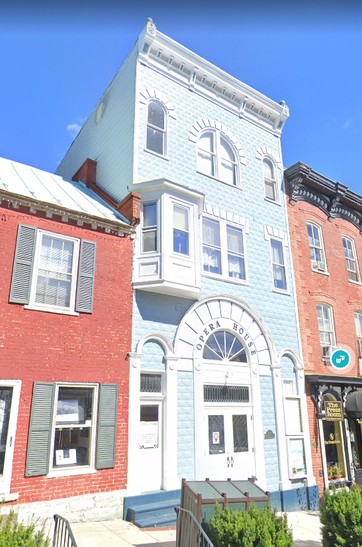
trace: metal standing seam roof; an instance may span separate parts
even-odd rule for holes
[[[74,212],[99,218],[105,221],[115,222],[130,225],[129,221],[122,215],[109,205],[91,189],[81,182],[68,181],[57,175],[17,162],[0,157],[0,190],[28,198]]]

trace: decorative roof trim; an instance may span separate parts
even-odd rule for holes
[[[359,231],[362,236],[362,197],[355,193],[349,190],[347,186],[329,179],[320,174],[307,165],[299,162],[285,170],[285,177],[288,187],[289,201],[291,205],[295,205],[299,201],[306,201],[317,207],[325,213],[331,222],[336,218],[342,218],[352,223]]]
[[[154,69],[172,79],[192,91],[217,102],[234,114],[251,122],[276,135],[280,136],[286,120],[289,116],[289,110],[284,101],[277,103],[222,70],[158,31],[152,19],[148,19],[145,27],[138,39],[138,56],[139,62]]]
[[[217,129],[222,133],[230,140],[236,151],[238,155],[239,159],[239,163],[245,166],[247,164],[246,157],[242,148],[238,140],[232,132],[223,124],[214,120],[210,119],[200,119],[195,122],[192,127],[189,133],[189,141],[196,143],[199,138],[201,133],[205,130],[210,129]]]
[[[154,89],[147,88],[139,92],[141,98],[140,99],[140,104],[147,104],[150,100],[155,99],[161,102],[167,111],[169,116],[174,119],[178,119],[173,105],[171,101],[162,93]]]

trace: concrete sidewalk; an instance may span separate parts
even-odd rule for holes
[[[82,523],[73,523],[71,525],[78,547],[150,547],[156,545],[160,547],[175,547],[176,543],[176,532],[175,528],[164,530],[155,528],[151,530],[143,530],[128,522],[119,519],[110,521]],[[321,527],[318,512],[310,512],[299,511],[295,512],[287,513],[288,522],[293,532],[294,543],[295,547],[318,547],[322,545],[321,540]]]

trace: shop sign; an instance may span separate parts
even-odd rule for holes
[[[343,421],[344,417],[343,409],[342,404],[340,401],[325,401],[324,405],[325,411],[325,419],[328,421]]]

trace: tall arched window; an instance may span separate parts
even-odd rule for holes
[[[214,177],[226,183],[233,185],[238,185],[238,176],[236,154],[233,147],[228,138],[217,129],[211,129],[202,133],[198,141],[197,169],[203,174]]]
[[[266,199],[273,201],[277,201],[278,199],[276,178],[275,167],[272,161],[267,158],[263,159],[263,171],[264,179],[265,195]]]
[[[147,134],[146,149],[156,153],[162,156],[166,156],[167,140],[167,133],[166,120],[167,122],[166,111],[160,101],[154,100],[151,100],[148,105]]]
[[[203,352],[203,358],[209,360],[225,361],[223,360],[238,362],[247,362],[247,356],[245,348],[238,338],[233,333],[223,330],[214,332],[210,335],[205,344]]]

